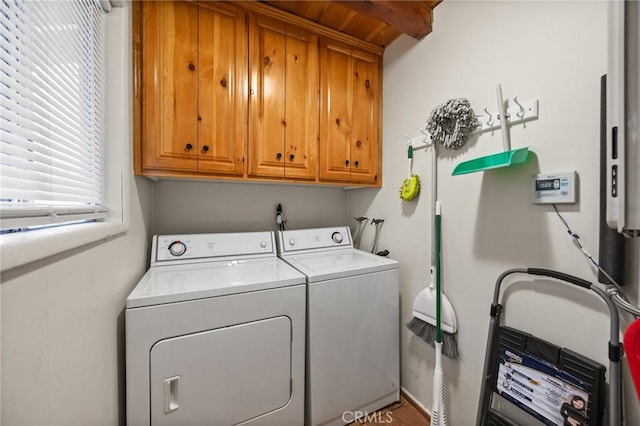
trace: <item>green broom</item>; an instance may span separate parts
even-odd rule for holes
[[[447,420],[444,401],[444,375],[442,367],[443,341],[442,337],[441,310],[442,299],[441,282],[441,214],[439,202],[436,202],[435,222],[436,256],[435,268],[436,272],[436,338],[435,342],[436,356],[436,360],[434,369],[433,388],[433,400],[431,418],[431,426],[447,426]]]
[[[435,341],[429,342],[436,348],[436,360],[434,369],[433,386],[433,399],[430,426],[447,426],[447,421],[444,400],[444,375],[442,366],[443,344],[443,337],[447,336],[452,340],[446,346],[450,352],[448,356],[457,357],[457,352],[455,342],[455,334],[446,333],[442,328],[442,305],[443,299],[441,289],[441,211],[439,202],[436,202],[434,223],[435,231],[435,267],[432,267],[432,278],[434,269],[435,269],[435,328],[428,322],[426,322],[415,316],[416,315],[425,316],[420,312],[414,311],[414,317],[407,326],[420,337],[435,336]],[[429,288],[424,290],[430,290],[433,285],[433,281]]]
[[[436,179],[437,175],[436,168],[437,160],[434,146],[430,147],[433,151],[432,180],[433,184],[432,195],[432,203],[434,215],[432,233],[432,261],[430,271],[430,284],[417,295],[413,307],[413,317],[407,325],[408,329],[433,347],[437,341],[442,344],[442,353],[449,358],[456,358],[458,354],[456,333],[457,327],[455,312],[447,297],[441,291],[441,267],[440,263],[441,235],[441,219],[440,204],[436,199]]]

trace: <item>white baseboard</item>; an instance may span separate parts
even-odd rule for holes
[[[405,388],[401,386],[401,393],[408,399],[409,399],[412,404],[418,407],[425,412],[430,416],[431,416],[431,411],[428,409],[414,396]]]

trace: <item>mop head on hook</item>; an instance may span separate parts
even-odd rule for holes
[[[464,98],[451,99],[433,109],[430,114],[427,124],[427,129],[430,134],[433,141],[441,144],[446,148],[456,150],[461,149],[466,142],[467,136],[479,126],[479,122],[475,113],[471,107],[469,100]]]

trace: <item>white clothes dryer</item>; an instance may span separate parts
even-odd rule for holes
[[[153,236],[151,267],[128,297],[126,303],[126,380],[127,422],[128,426],[147,425],[302,425],[304,421],[305,300],[305,277],[276,256],[275,240],[273,232],[173,235]]]
[[[360,415],[373,412],[399,400],[399,279],[398,262],[353,248],[350,229],[345,227],[283,231],[278,232],[278,248],[280,257],[307,276],[307,344],[306,417],[307,425],[341,425],[351,422]]]

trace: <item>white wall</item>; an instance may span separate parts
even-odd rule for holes
[[[131,50],[131,7],[114,9],[107,17],[107,44],[110,48],[108,55],[107,140],[121,143],[109,143],[107,167],[116,169],[113,175],[108,172],[107,193],[120,197],[120,185],[127,184],[130,191],[123,201],[130,227],[126,233],[3,272],[1,283],[1,373],[2,403],[1,422],[6,425],[108,425],[125,424],[124,310],[126,297],[146,270],[150,237],[153,184],[149,180],[133,177],[131,161]],[[116,162],[121,156],[127,177],[122,179],[120,165]]]
[[[125,299],[146,269],[148,253],[151,197],[152,193],[151,182],[141,178],[131,178],[131,228],[126,234],[3,273],[2,278],[2,423],[6,425],[115,425],[124,422],[124,311]]]
[[[153,234],[216,232],[233,232],[271,230],[278,230],[275,221],[275,210],[278,203],[282,205],[287,220],[286,229],[296,229],[310,227],[324,227],[348,224],[347,217],[347,194],[342,188],[275,184],[227,183],[200,181],[159,181],[155,185],[153,212]]]
[[[431,109],[450,98],[467,97],[478,114],[484,106],[496,111],[495,84],[502,83],[504,95],[522,100],[540,99],[540,119],[511,129],[512,148],[529,146],[535,154],[528,164],[515,168],[451,177],[452,168],[459,162],[502,150],[499,131],[472,139],[461,153],[439,151],[438,193],[443,206],[443,228],[444,290],[458,313],[460,359],[444,363],[450,423],[456,425],[474,424],[493,288],[497,276],[507,268],[532,266],[556,269],[595,281],[595,275],[572,242],[550,206],[533,206],[530,201],[529,179],[533,173],[577,170],[580,176],[580,203],[560,209],[588,250],[597,255],[598,242],[599,109],[600,78],[606,71],[606,2],[451,1],[447,0],[435,8],[434,32],[419,42],[403,36],[386,49],[384,62],[383,153],[384,180],[382,190],[364,190],[349,192],[349,216],[372,216],[385,218],[379,249],[389,249],[392,257],[401,261],[401,320],[408,323],[415,295],[427,285],[430,254],[430,152],[416,151],[413,170],[422,177],[423,192],[418,200],[408,204],[400,201],[397,191],[407,172],[405,132],[414,137],[424,128]],[[514,285],[506,299],[506,323],[591,357],[607,366],[608,317],[602,303],[584,291],[541,280]],[[434,354],[432,349],[402,326],[401,339],[401,384],[430,408]],[[627,425],[640,423],[638,404],[627,373]],[[636,246],[636,263],[631,272],[631,293],[637,302],[638,272]]]

